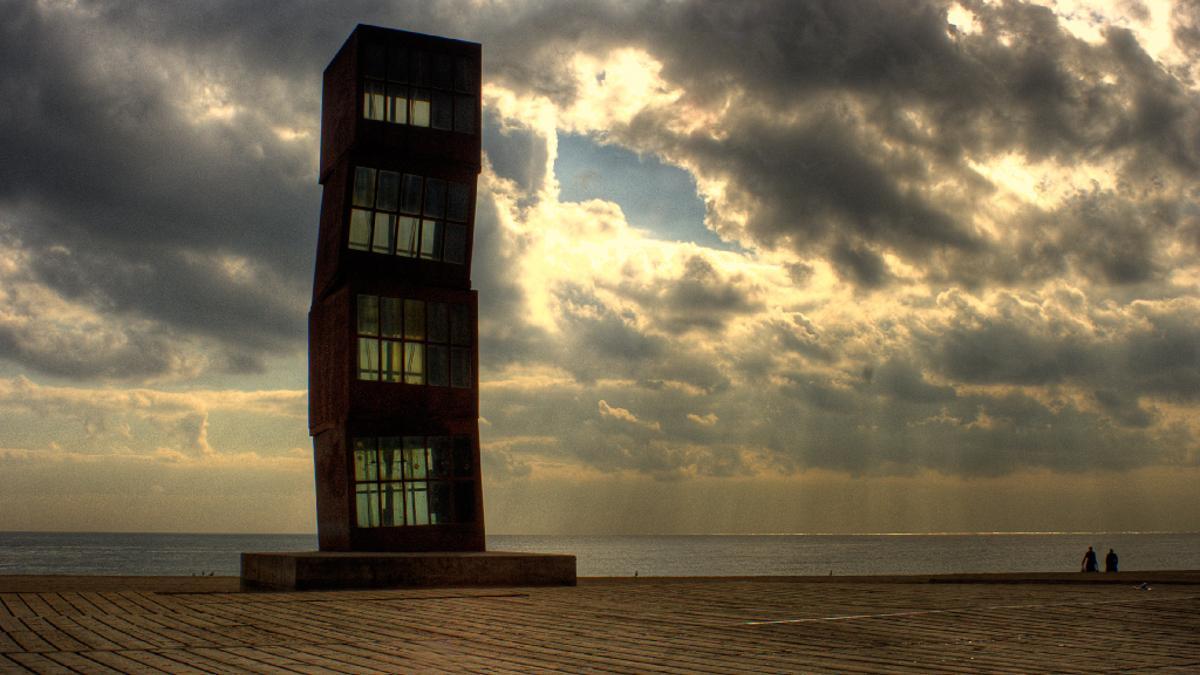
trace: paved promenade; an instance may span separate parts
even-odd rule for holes
[[[1109,575],[1001,575],[986,577],[930,578],[582,579],[577,587],[258,593],[238,593],[236,578],[131,579],[87,577],[0,577],[0,671],[75,672],[400,672],[433,671],[804,672],[926,673],[931,672],[1200,672],[1200,573],[1128,573]],[[1149,591],[1137,588],[1143,579],[1151,580]]]

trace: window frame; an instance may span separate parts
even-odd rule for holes
[[[474,437],[468,434],[409,434],[389,436],[357,436],[349,439],[350,491],[354,507],[352,521],[358,529],[427,527],[471,524],[477,519],[475,448]],[[383,471],[385,452],[398,453],[399,465],[394,465],[398,455],[389,456],[389,465],[395,466],[395,470]],[[438,504],[435,495],[440,495],[441,509],[434,510]],[[435,520],[436,514],[445,514],[445,520]]]
[[[347,249],[460,266],[466,265],[470,257],[470,234],[472,187],[470,183],[395,170],[355,165],[349,179],[346,243]],[[362,181],[370,181],[370,186],[363,185]]]
[[[352,324],[354,331],[353,369],[355,380],[456,389],[470,389],[474,387],[474,332],[471,325],[471,305],[467,303],[411,298],[401,298],[360,293],[354,296],[354,317]],[[430,355],[439,351],[444,366],[434,379]],[[414,368],[411,364],[418,361],[420,368]],[[416,326],[418,312],[421,326]]]
[[[361,75],[361,119],[393,124],[432,129],[475,136],[479,134],[479,85],[477,79],[475,61],[472,57],[431,52],[374,42],[364,45],[364,64]]]

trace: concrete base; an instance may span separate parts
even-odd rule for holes
[[[241,553],[241,586],[246,589],[290,590],[411,587],[576,585],[576,559],[574,555],[505,552],[332,552],[313,551],[309,552],[281,552]]]

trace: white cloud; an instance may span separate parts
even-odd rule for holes
[[[655,421],[647,421],[641,420],[629,410],[614,406],[610,406],[605,400],[601,399],[598,403],[599,413],[601,417],[610,418],[636,426],[655,431],[661,431],[661,425]]]
[[[210,438],[212,431],[212,415],[238,415],[244,424],[291,426],[304,434],[307,396],[304,391],[203,391],[175,392],[147,389],[87,388],[40,385],[24,377],[0,379],[0,414],[14,422],[0,436],[0,447],[13,435],[33,435],[38,441],[24,452],[26,457],[50,461],[73,460],[94,460],[108,456],[140,457],[150,460],[225,462],[232,456],[240,462],[252,457],[287,454],[287,447],[213,447]]]

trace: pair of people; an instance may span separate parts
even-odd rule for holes
[[[1089,546],[1082,561],[1082,572],[1098,572],[1098,565],[1097,556],[1092,547]],[[1105,558],[1105,572],[1118,572],[1118,556],[1111,547]]]

